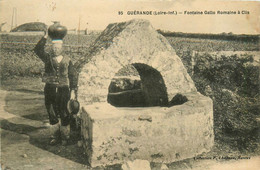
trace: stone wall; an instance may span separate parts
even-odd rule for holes
[[[259,51],[232,51],[210,52],[198,52],[194,51],[193,55],[181,59],[184,60],[193,59],[193,65],[184,65],[190,68],[190,74],[199,92],[209,97],[213,100],[214,116],[214,128],[216,141],[228,144],[235,149],[238,149],[242,152],[254,151],[258,146],[259,136],[258,132],[260,127],[257,124],[257,119],[259,116],[260,110],[259,106],[260,76],[260,55]],[[187,61],[183,63],[190,63]]]
[[[237,52],[229,51],[222,51],[220,52],[209,52],[211,53],[203,52],[193,52],[193,74],[202,76],[200,78],[206,78],[212,83],[217,84],[223,88],[229,89],[236,92],[240,94],[246,95],[251,97],[258,93],[259,93],[260,85],[259,79],[260,77],[260,66],[259,68],[260,60],[260,51],[235,51]]]

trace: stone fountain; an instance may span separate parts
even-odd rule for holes
[[[87,156],[88,162],[93,166],[118,164],[129,160],[140,159],[147,160],[151,162],[155,162],[168,163],[188,158],[191,158],[204,152],[209,152],[214,143],[213,122],[213,104],[210,98],[202,95],[197,91],[193,81],[187,72],[181,60],[176,54],[174,50],[167,40],[155,30],[149,22],[145,20],[130,20],[132,21],[111,24],[104,30],[91,47],[89,56],[81,59],[77,64],[80,69],[78,98],[81,105],[81,115],[82,121],[81,130],[83,141],[84,150]],[[134,67],[139,74],[140,86],[139,92],[142,92],[143,105],[116,105],[111,104],[109,87],[120,69],[128,66]],[[186,103],[175,105],[167,105],[178,94],[180,94],[188,99]],[[121,92],[116,92],[111,96],[115,95],[120,102],[120,94],[126,94]],[[123,95],[122,101],[127,101],[127,95]],[[133,99],[133,94],[131,98],[129,101]]]

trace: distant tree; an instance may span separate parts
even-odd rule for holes
[[[30,23],[26,23],[19,26],[11,30],[11,32],[18,32],[33,31],[45,31],[47,29],[47,25],[43,23],[39,22],[32,22]]]

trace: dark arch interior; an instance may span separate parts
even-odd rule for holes
[[[163,106],[168,106],[168,99],[166,87],[163,79],[160,73],[155,69],[145,64],[137,63],[130,65],[126,66],[119,70],[118,72],[112,80],[109,87],[109,91],[107,99],[108,103],[114,106],[119,107],[140,107]]]

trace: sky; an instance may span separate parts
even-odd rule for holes
[[[0,0],[0,23],[7,22],[2,28],[2,30],[10,31],[13,13],[16,8],[17,26],[29,22],[43,22],[50,26],[53,21],[58,21],[69,29],[79,28],[82,29],[88,28],[90,30],[103,30],[110,23],[126,21],[136,18],[148,19],[152,24],[153,28],[178,32],[197,33],[227,33],[231,32],[237,34],[260,34],[260,1],[252,1],[238,0],[234,1],[226,0],[171,0],[144,0],[142,1],[134,0],[65,0]],[[135,11],[135,10],[159,12],[175,11],[184,13],[184,11],[213,11],[249,11],[249,14],[223,15],[186,15],[182,14],[174,15],[127,15],[127,11]],[[117,11],[123,11],[123,15],[119,15]]]

